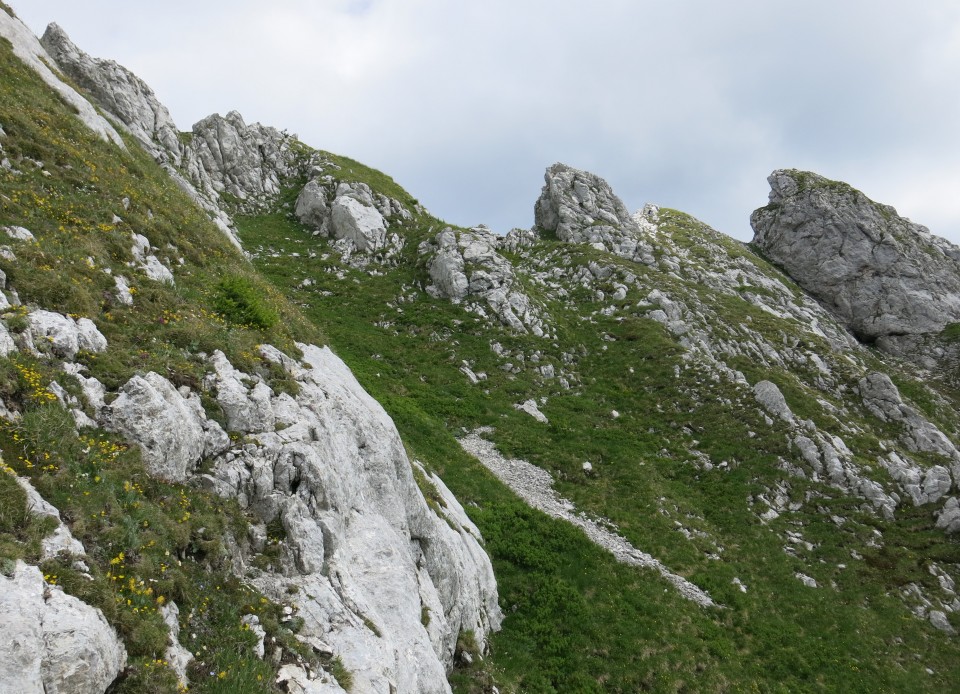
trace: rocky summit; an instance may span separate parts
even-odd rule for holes
[[[182,132],[146,83],[121,65],[86,53],[56,24],[38,39],[0,2],[0,632],[0,692],[274,692],[315,693],[740,691],[951,692],[960,674],[960,390],[960,250],[846,184],[786,168],[772,173],[770,201],[751,215],[755,240],[741,244],[680,211],[650,203],[632,214],[603,177],[558,162],[547,169],[531,227],[500,234],[441,222],[388,175],[233,113],[211,115]]]
[[[948,324],[960,321],[960,248],[930,233],[926,228],[899,216],[891,206],[875,203],[854,188],[808,172],[777,170],[768,178],[771,188],[768,205],[755,211],[750,219],[755,232],[753,243],[791,275],[803,288],[825,304],[861,341],[876,342],[881,349],[896,352],[916,343],[916,338],[941,332]]]

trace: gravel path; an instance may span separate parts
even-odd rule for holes
[[[481,434],[492,433],[492,428],[483,427],[458,440],[464,450],[477,458],[496,476],[531,506],[552,517],[565,520],[582,529],[591,541],[612,553],[617,560],[623,563],[644,568],[653,568],[677,588],[682,596],[704,607],[717,606],[706,592],[682,577],[673,573],[658,560],[634,547],[624,538],[606,529],[577,511],[573,503],[559,496],[553,488],[553,479],[548,472],[523,460],[504,458],[496,449],[493,443],[481,437]]]

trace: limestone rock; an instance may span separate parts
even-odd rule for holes
[[[301,223],[310,228],[320,229],[328,219],[330,211],[327,202],[327,190],[315,179],[308,182],[301,191],[295,204],[295,215]]]
[[[393,423],[380,406],[359,385],[345,365],[326,348],[298,344],[303,356],[300,363],[265,345],[260,354],[281,365],[300,385],[297,396],[256,391],[262,384],[236,370],[221,353],[214,354],[211,380],[229,420],[250,432],[247,444],[218,458],[205,483],[218,494],[234,497],[265,523],[280,520],[286,532],[286,553],[275,566],[255,579],[256,586],[278,601],[289,600],[288,585],[297,585],[311,600],[297,600],[299,617],[305,621],[298,635],[308,643],[326,643],[353,674],[355,691],[449,692],[445,674],[451,667],[458,633],[470,629],[482,645],[488,632],[498,626],[501,619],[491,565],[479,542],[479,533],[441,481],[421,469],[419,475],[436,491],[437,509],[427,506]],[[306,691],[315,691],[298,673],[286,673]],[[423,613],[430,613],[429,625],[423,625]]]
[[[828,180],[816,174],[791,170],[777,170],[768,178],[771,188],[768,205],[755,211],[750,218],[755,234],[753,243],[840,318],[858,338],[895,351],[903,337],[937,333],[950,323],[960,321],[960,248],[930,234],[927,229],[897,215],[894,208],[876,203],[848,185]]]
[[[151,279],[157,282],[174,285],[174,277],[170,269],[161,262],[153,253],[149,240],[141,234],[132,234],[134,244],[131,250],[136,266]]]
[[[280,193],[281,181],[296,172],[296,154],[291,146],[295,137],[258,123],[247,125],[237,111],[231,111],[224,117],[214,113],[193,126],[192,137],[184,150],[183,167],[192,183],[207,196],[217,202],[223,192],[241,201],[255,206]]]
[[[134,376],[121,388],[119,397],[99,411],[98,419],[105,428],[123,434],[140,446],[146,466],[153,475],[174,481],[182,481],[204,456],[222,451],[228,443],[227,437],[217,423],[207,419],[197,396],[191,393],[185,396],[166,379],[152,371],[143,376]]]
[[[757,383],[754,387],[754,395],[758,403],[760,403],[767,412],[774,416],[778,417],[784,421],[790,423],[794,423],[794,416],[780,390],[773,382],[763,380]]]
[[[535,226],[545,231],[555,233],[559,240],[576,243],[605,243],[625,230],[639,234],[639,228],[622,202],[613,192],[608,184],[598,176],[558,163],[550,166],[545,175],[545,184],[535,208]]]
[[[349,242],[354,249],[367,253],[386,251],[388,256],[395,254],[402,244],[402,239],[388,234],[389,218],[395,216],[409,220],[413,215],[398,201],[376,193],[365,183],[351,182],[341,182],[335,185],[333,179],[327,176],[322,178],[314,178],[305,185],[297,199],[295,213],[300,222],[320,234]]]
[[[5,12],[0,12],[0,35],[11,42],[14,54],[38,74],[45,83],[53,89],[76,110],[78,118],[88,127],[104,139],[112,142],[123,148],[123,140],[110,123],[99,114],[90,102],[65,83],[49,68],[48,64],[53,62],[37,38],[27,26]]]
[[[352,240],[360,251],[365,251],[377,250],[384,245],[386,238],[386,229],[383,217],[374,207],[364,204],[351,196],[339,196],[331,206],[331,223],[333,234],[336,238]]]
[[[164,622],[167,626],[169,634],[169,644],[165,652],[164,657],[170,667],[177,675],[181,687],[187,687],[188,683],[187,668],[194,657],[192,653],[180,644],[179,639],[180,628],[179,619],[179,608],[176,603],[171,601],[163,605],[160,610]]]
[[[108,112],[158,158],[168,157],[176,164],[180,163],[180,143],[178,130],[166,107],[161,104],[150,87],[130,71],[113,61],[93,58],[77,47],[62,28],[54,23],[48,26],[41,39],[41,43],[60,69],[77,84],[91,94],[100,106]]]
[[[537,421],[545,424],[549,423],[548,418],[540,411],[536,401],[532,399],[530,399],[522,403],[515,405],[515,409],[527,413]]]
[[[864,405],[870,412],[884,421],[899,423],[905,426],[904,441],[910,450],[934,453],[944,457],[955,463],[960,465],[960,452],[945,434],[933,424],[924,418],[917,410],[903,402],[898,389],[888,375],[873,371],[860,380],[858,385]]]
[[[27,508],[29,512],[35,515],[53,518],[57,522],[57,527],[41,541],[42,559],[43,561],[55,558],[62,552],[82,557],[85,553],[85,548],[79,541],[75,539],[70,530],[62,521],[59,511],[52,505],[42,498],[27,478],[18,477],[17,482],[25,492],[27,496]]]
[[[942,509],[937,516],[936,527],[943,529],[947,533],[956,533],[960,532],[960,500],[956,497],[950,497],[945,503]]]
[[[99,331],[93,322],[86,318],[76,319],[58,313],[37,309],[28,315],[30,330],[30,339],[34,345],[46,343],[55,355],[65,359],[72,360],[80,350],[99,353],[104,351],[108,345],[105,337]]]
[[[12,578],[0,573],[0,630],[3,634],[0,644],[0,691],[22,694],[49,694],[53,692],[84,694],[102,694],[126,665],[126,653],[123,645],[100,611],[65,593],[58,587],[47,584],[38,568],[17,561]]]
[[[428,270],[432,283],[426,290],[434,296],[448,298],[458,303],[470,297],[475,297],[484,301],[500,322],[519,332],[531,332],[540,337],[547,333],[540,307],[523,291],[510,262],[498,252],[499,237],[482,226],[467,232],[455,231],[448,227],[438,234],[432,242],[421,246],[421,254],[434,253],[428,262]]]

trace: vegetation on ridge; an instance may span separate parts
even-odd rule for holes
[[[328,240],[313,236],[290,215],[300,183],[291,181],[273,211],[238,219],[244,246],[255,254],[255,270],[132,140],[125,151],[96,139],[0,42],[0,145],[19,171],[0,170],[0,224],[29,227],[37,242],[9,241],[17,261],[0,258],[0,267],[24,303],[92,318],[112,344],[109,354],[79,354],[77,361],[113,390],[137,372],[157,371],[178,385],[200,386],[209,367],[204,355],[221,348],[238,368],[260,373],[279,391],[291,385],[258,358],[256,346],[267,341],[295,355],[295,341],[329,342],[393,417],[411,454],[443,477],[481,529],[496,569],[506,621],[484,655],[466,633],[460,639],[461,660],[451,679],[457,691],[569,692],[646,691],[926,691],[947,689],[960,673],[957,643],[908,612],[899,593],[909,583],[936,589],[933,562],[957,572],[960,545],[935,528],[930,507],[898,508],[896,521],[882,521],[858,500],[824,484],[789,476],[780,463],[797,455],[740,389],[689,359],[666,327],[648,317],[635,290],[614,302],[610,285],[571,286],[568,300],[556,299],[524,269],[523,288],[550,313],[555,342],[511,332],[423,290],[430,282],[417,246],[446,226],[423,212],[390,227],[406,240],[397,261],[371,272],[347,267]],[[244,536],[249,520],[236,505],[189,485],[160,482],[146,475],[138,452],[107,432],[92,430],[79,437],[49,386],[54,380],[83,404],[80,386],[49,353],[20,354],[0,359],[0,393],[19,408],[19,420],[0,425],[0,570],[9,571],[14,559],[39,560],[39,541],[52,522],[27,514],[25,497],[10,472],[29,478],[88,548],[90,581],[74,565],[54,560],[43,565],[47,580],[101,608],[123,637],[133,661],[116,691],[174,691],[176,684],[161,658],[168,636],[157,609],[171,599],[180,605],[181,641],[197,655],[190,690],[205,692],[274,691],[275,663],[258,659],[241,616],[255,613],[287,658],[314,658],[298,644],[280,609],[233,576],[225,538]],[[724,607],[703,611],[654,574],[621,565],[572,526],[530,509],[457,444],[454,436],[482,425],[495,426],[494,441],[504,454],[527,459],[552,472],[558,492],[589,514],[609,519],[625,537],[710,593]],[[693,297],[721,317],[714,337],[734,341],[736,326],[747,324],[773,341],[822,352],[827,344],[750,302],[758,286],[722,294],[695,280],[629,263],[592,248],[540,238],[532,249],[510,255],[519,267],[532,257],[569,270],[600,263],[650,279],[670,294]],[[812,375],[731,357],[730,363],[753,383],[765,378],[778,384],[796,415],[825,428],[853,422],[867,432],[854,441],[859,463],[868,467],[898,431],[852,410],[839,414],[843,398],[811,387]],[[661,233],[690,257],[709,263],[714,242],[728,257],[741,255],[801,292],[743,246],[720,238],[683,213],[662,209]],[[413,209],[417,203],[389,178],[347,158],[323,154],[334,179],[364,183]],[[178,268],[175,287],[151,281],[136,269],[130,249],[134,232],[147,236],[159,257]],[[762,523],[752,502],[780,488],[800,509]],[[904,371],[901,389],[933,418],[937,400]],[[576,372],[569,391],[528,366],[541,363]],[[541,426],[513,406],[536,397],[551,423]],[[133,307],[116,299],[115,276],[126,276],[136,293]],[[23,307],[11,307],[2,318],[15,335],[26,329]],[[491,349],[493,343],[526,361],[509,371]],[[335,658],[325,665],[346,688],[351,675]],[[460,370],[464,362],[487,378],[473,385]],[[214,399],[207,398],[208,415],[223,418]],[[798,572],[817,580],[818,589],[800,583]],[[846,388],[857,374],[837,369]],[[805,538],[783,549],[789,532]],[[257,560],[271,562],[270,546]]]
[[[25,306],[37,306],[92,319],[111,343],[105,354],[79,353],[76,361],[113,390],[135,374],[154,370],[178,385],[197,386],[210,368],[204,356],[219,348],[238,366],[275,382],[284,380],[257,354],[256,346],[267,342],[295,355],[294,340],[322,342],[323,333],[305,321],[288,301],[265,283],[193,202],[131,138],[125,150],[102,141],[77,120],[70,109],[13,55],[8,41],[0,39],[0,155],[12,164],[0,171],[0,225],[29,228],[36,241],[9,241],[0,268],[24,305],[5,309],[2,318],[14,336],[26,328]],[[7,404],[18,408],[18,420],[0,420],[0,441],[5,473],[0,475],[0,570],[10,572],[13,559],[39,560],[39,539],[52,523],[24,513],[25,496],[12,475],[24,476],[55,506],[87,551],[87,571],[56,559],[41,565],[48,580],[101,609],[122,636],[132,660],[115,692],[176,691],[178,682],[163,661],[168,637],[159,609],[172,600],[180,607],[181,641],[198,656],[191,671],[191,692],[272,692],[276,666],[254,656],[255,637],[240,618],[253,613],[289,657],[316,658],[302,647],[282,620],[281,606],[268,601],[232,573],[227,537],[245,537],[249,520],[233,501],[220,499],[189,484],[169,484],[148,476],[138,453],[112,434],[92,429],[78,437],[70,414],[60,406],[49,385],[55,381],[83,404],[79,382],[58,369],[59,360],[49,351],[34,357],[23,351],[0,359],[0,389]],[[159,258],[177,268],[175,287],[151,280],[134,266],[132,233],[146,235]],[[114,277],[126,276],[136,300],[131,307],[118,301]],[[219,282],[226,274],[240,290],[230,307],[222,303]],[[220,417],[215,399],[206,399],[211,417]]]

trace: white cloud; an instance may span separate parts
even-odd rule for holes
[[[587,4],[561,0],[450,2],[446,0],[308,0],[173,2],[144,6],[118,0],[13,0],[14,8],[38,31],[55,18],[87,52],[126,64],[153,86],[183,128],[211,112],[239,109],[244,116],[296,132],[309,144],[345,154],[387,171],[443,218],[466,225],[484,221],[501,230],[530,224],[544,168],[558,159],[607,177],[631,209],[651,200],[689,211],[722,230],[749,239],[748,213],[766,202],[768,172],[779,167],[809,168],[846,181],[960,242],[960,205],[953,202],[960,170],[955,154],[960,148],[960,6],[949,0],[907,3],[896,0],[784,3],[756,0],[728,1],[600,0]]]

